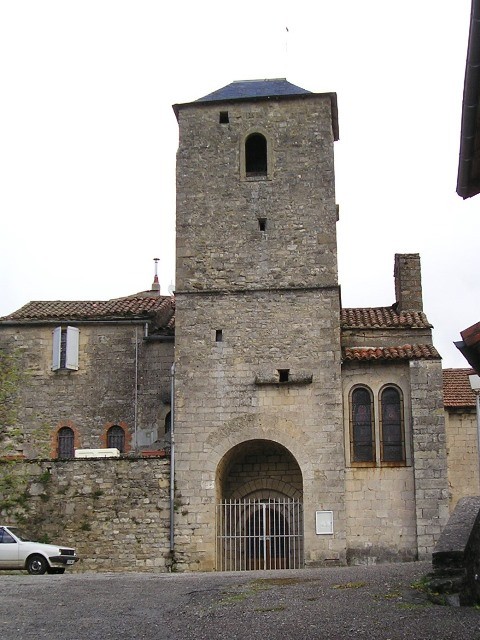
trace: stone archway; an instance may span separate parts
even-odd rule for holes
[[[269,440],[251,440],[238,444],[225,454],[217,468],[218,501],[217,506],[217,570],[242,570],[298,568],[303,566],[303,515],[302,504],[303,484],[301,470],[294,456],[284,446]]]

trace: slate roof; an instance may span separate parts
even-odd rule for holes
[[[190,103],[178,104],[173,104],[173,109],[178,120],[180,110],[186,106],[237,101],[267,100],[272,98],[279,99],[288,98],[294,96],[321,96],[330,98],[331,107],[332,127],[334,140],[339,140],[339,134],[337,97],[335,92],[314,93],[289,82],[284,78],[278,78],[274,79],[242,80],[233,82]]]
[[[468,368],[461,368],[457,369],[443,369],[443,376],[444,406],[453,408],[458,407],[476,407],[476,402],[475,394],[471,389],[468,376],[475,374],[475,370]]]
[[[402,346],[380,347],[349,347],[343,349],[343,359],[349,361],[401,360],[412,360],[419,359],[438,360],[441,358],[438,352],[433,345],[419,344],[407,344]]]
[[[248,80],[235,81],[195,101],[199,103],[214,101],[224,101],[265,97],[273,97],[310,94],[313,93],[289,82],[284,78],[278,78],[276,79],[270,79]]]
[[[144,296],[140,295],[114,299],[106,301],[31,301],[10,315],[0,318],[0,324],[24,324],[44,322],[93,321],[139,319],[155,319],[155,324],[164,329],[173,331],[175,307],[174,298],[167,296]]]
[[[395,328],[395,329],[403,327],[407,329],[413,328],[430,329],[432,326],[423,312],[409,311],[405,311],[397,312],[393,306],[391,307],[363,308],[343,308],[341,312],[341,325],[343,329],[355,329],[378,328],[384,329]]]

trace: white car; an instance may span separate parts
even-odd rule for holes
[[[46,573],[64,573],[67,566],[71,566],[80,559],[73,548],[29,541],[19,528],[12,526],[0,526],[0,569],[26,569],[29,574],[40,575]]]

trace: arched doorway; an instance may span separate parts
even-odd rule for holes
[[[245,570],[299,568],[303,566],[303,507],[302,502],[303,484],[301,470],[293,455],[283,446],[275,442],[264,440],[252,440],[236,446],[224,456],[217,468],[217,486],[219,490],[217,509],[217,570]]]

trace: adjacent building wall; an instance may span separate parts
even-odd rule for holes
[[[23,432],[23,443],[19,443],[18,451],[28,458],[56,456],[55,433],[61,426],[70,426],[76,433],[76,448],[97,448],[105,446],[105,437],[108,427],[117,424],[124,428],[128,447],[135,448],[135,438],[140,446],[150,445],[163,436],[165,415],[170,409],[170,369],[173,358],[173,343],[144,341],[144,324],[104,323],[97,322],[88,324],[75,323],[79,330],[79,367],[77,371],[52,371],[52,333],[55,325],[40,324],[15,326],[3,326],[0,334],[1,346],[9,352],[17,354],[23,374],[21,382],[18,386],[17,421]]]
[[[453,511],[458,501],[463,497],[479,495],[479,465],[477,425],[475,409],[467,408],[450,409],[445,411],[448,481],[450,493],[450,511]]]

